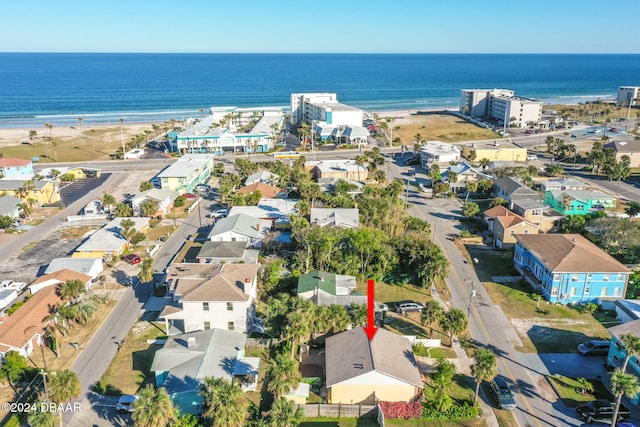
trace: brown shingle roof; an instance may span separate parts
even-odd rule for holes
[[[627,268],[581,235],[577,234],[518,234],[514,237],[521,243],[553,272],[630,272]]]
[[[521,217],[516,215],[514,216],[500,216],[496,218],[502,225],[504,229],[507,229],[524,221],[526,221]]]
[[[238,193],[244,194],[248,193],[252,193],[256,191],[260,191],[262,197],[269,198],[276,198],[277,194],[283,191],[282,189],[277,187],[262,183],[263,182],[260,182],[245,186],[238,189]]]
[[[491,218],[503,216],[508,216],[517,215],[511,211],[503,206],[501,205],[497,205],[485,211],[484,214],[486,217]]]
[[[242,291],[243,285],[247,280],[251,282],[255,279],[259,266],[258,264],[226,264],[222,265],[200,264],[175,264],[170,270],[168,277],[176,281],[175,293],[182,296],[180,300],[187,301],[248,301],[249,295]]]
[[[63,301],[57,292],[59,288],[58,286],[49,286],[35,294],[22,306],[0,325],[0,344],[19,348],[23,347],[28,340],[38,333],[43,333],[45,328],[46,323],[44,319],[49,315],[54,307]]]
[[[63,269],[53,273],[47,274],[40,277],[33,281],[29,286],[36,285],[46,281],[53,280],[57,281],[60,283],[64,283],[68,280],[79,280],[85,284],[92,280],[92,277],[72,270],[67,269]]]

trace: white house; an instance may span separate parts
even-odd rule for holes
[[[84,209],[83,208],[84,215],[97,215],[101,213],[102,213],[102,203],[98,200],[93,200],[86,205]]]
[[[359,210],[356,208],[312,208],[310,212],[310,224],[322,227],[328,226],[332,227],[351,228],[357,228],[359,225]]]
[[[0,196],[0,216],[8,216],[14,219],[18,219],[21,211],[20,205],[21,206],[23,202],[22,199],[9,195]]]
[[[30,293],[34,294],[47,287],[60,285],[65,283],[70,280],[79,280],[85,285],[85,289],[91,287],[92,283],[92,277],[78,272],[66,269],[58,270],[58,271],[41,276],[32,282],[29,286]]]
[[[103,263],[101,258],[55,258],[48,265],[44,273],[46,275],[57,272],[61,270],[71,270],[89,276],[94,280],[103,270]]]
[[[257,172],[248,176],[245,181],[244,186],[248,186],[257,183],[261,183],[271,185],[277,185],[278,181],[280,177],[278,175],[268,171],[261,170]]]
[[[461,155],[461,150],[455,145],[437,141],[428,141],[420,150],[420,159],[422,167],[428,168],[433,164],[447,164],[451,162],[456,162],[460,161]]]
[[[225,242],[242,241],[247,242],[248,246],[260,247],[263,240],[271,230],[272,226],[272,221],[266,220],[243,214],[235,214],[217,221],[208,236],[208,240]]]
[[[277,199],[262,198],[256,206],[236,206],[232,207],[229,213],[229,217],[235,215],[242,214],[255,218],[272,221],[272,228],[288,228],[290,224],[290,216],[297,213],[296,206],[299,200],[295,199]]]
[[[132,198],[130,202],[135,216],[142,216],[142,211],[141,206],[145,200],[152,200],[158,202],[158,209],[154,216],[158,215],[163,216],[167,215],[173,205],[174,200],[178,197],[178,193],[168,189],[160,189],[154,188],[142,192]]]
[[[217,328],[244,333],[249,333],[253,324],[257,294],[257,278],[258,264],[217,264],[175,263],[170,266],[166,276],[169,292],[168,301],[160,316],[164,320],[168,334],[180,333]]]

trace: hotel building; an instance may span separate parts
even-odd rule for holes
[[[363,117],[363,110],[344,104],[338,102],[336,93],[293,93],[291,96],[291,122],[295,125],[305,122],[310,124],[314,121],[320,122],[323,126],[330,125],[328,126],[362,127]]]
[[[509,126],[514,126],[522,128],[526,127],[528,123],[532,122],[536,123],[541,120],[543,102],[515,96],[514,91],[502,89],[462,89],[460,97],[460,112],[468,116],[475,117],[492,117],[504,123],[506,121]]]

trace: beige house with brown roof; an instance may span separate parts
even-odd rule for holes
[[[522,217],[505,208],[504,206],[496,206],[484,212],[484,218],[488,225],[494,237],[493,241],[493,245],[502,248],[511,245],[515,245],[516,241],[515,234],[536,234],[540,231],[538,226],[527,221]]]
[[[171,265],[167,274],[169,294],[167,304],[159,317],[164,319],[168,334],[182,333],[217,328],[249,334],[253,325],[257,295],[257,275],[259,264],[210,264],[176,263]]]
[[[51,286],[43,289],[25,302],[21,307],[8,317],[4,317],[0,325],[0,359],[4,360],[6,353],[12,350],[16,351],[26,357],[37,347],[43,344],[46,330],[49,323],[46,319],[50,314],[52,309],[57,305],[62,304],[62,299],[58,294],[59,286]]]

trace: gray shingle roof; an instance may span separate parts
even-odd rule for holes
[[[246,248],[246,242],[242,241],[228,242],[210,241],[206,241],[201,248],[196,258],[242,258]]]
[[[423,389],[421,377],[409,342],[406,338],[380,328],[370,342],[362,326],[327,338],[326,343],[326,387],[331,387],[342,382],[375,371]]]
[[[253,238],[259,238],[264,237],[265,230],[269,229],[272,224],[270,220],[264,220],[244,214],[235,214],[219,220],[215,224],[209,234],[210,237],[232,231]]]
[[[310,214],[310,223],[319,225],[320,226],[329,226],[354,228],[359,226],[359,210],[356,208],[348,209],[350,208],[312,208]]]
[[[22,200],[16,197],[9,195],[5,195],[0,197],[0,215],[6,215],[18,209],[18,204],[22,204]]]

